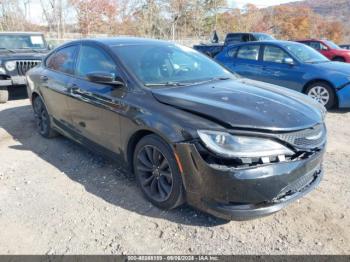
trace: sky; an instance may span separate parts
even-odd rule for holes
[[[270,6],[277,5],[294,1],[300,1],[298,0],[228,0],[229,6],[234,7],[242,8],[245,4],[250,3],[255,5],[259,8],[262,8]],[[40,0],[31,0],[30,11],[29,16],[30,14],[30,19],[35,23],[43,23],[41,7],[40,6]]]

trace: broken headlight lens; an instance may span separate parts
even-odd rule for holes
[[[232,135],[228,133],[218,131],[198,130],[199,137],[209,150],[223,157],[230,158],[236,157],[237,158],[254,158],[284,155],[293,155],[294,152],[281,144],[270,139],[260,138],[245,136]]]

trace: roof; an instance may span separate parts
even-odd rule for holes
[[[327,41],[327,39],[319,39],[311,38],[309,39],[304,39],[294,40],[298,42],[313,41]]]
[[[248,45],[265,44],[278,44],[276,45],[283,44],[297,43],[293,41],[279,40],[264,40],[262,41],[255,41],[243,42],[235,44],[231,44],[234,45]]]
[[[169,41],[153,39],[148,38],[132,37],[104,37],[106,38],[101,38],[81,39],[78,41],[90,41],[97,42],[110,46],[129,45],[148,44],[171,44],[171,42]]]

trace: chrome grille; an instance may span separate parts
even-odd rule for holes
[[[319,124],[311,128],[300,131],[290,133],[280,134],[279,133],[278,138],[288,143],[297,148],[303,149],[307,149],[319,147],[323,145],[326,141],[326,129],[324,125]]]
[[[36,66],[40,64],[41,62],[41,60],[17,60],[16,62],[18,73],[18,74],[23,76],[25,75],[27,71]]]

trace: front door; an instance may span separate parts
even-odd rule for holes
[[[320,52],[322,54],[326,57],[331,60],[333,57],[332,58],[332,53],[330,51],[329,47],[322,43],[318,41],[310,41],[308,45],[313,48]]]
[[[299,91],[302,89],[303,77],[304,72],[302,70],[298,62],[295,61],[292,57],[279,47],[271,45],[267,45],[263,48],[262,63],[263,61],[262,74],[262,81]],[[292,65],[286,61],[294,61]]]
[[[120,153],[120,119],[119,115],[121,108],[123,98],[125,94],[125,87],[108,84],[90,82],[87,75],[96,72],[112,73],[116,76],[120,76],[116,65],[112,58],[101,47],[86,44],[81,46],[76,64],[75,77],[69,84],[71,95],[69,101],[69,106],[71,113],[74,128],[85,140],[84,142],[91,143],[91,146],[102,147],[110,152],[116,153]]]

